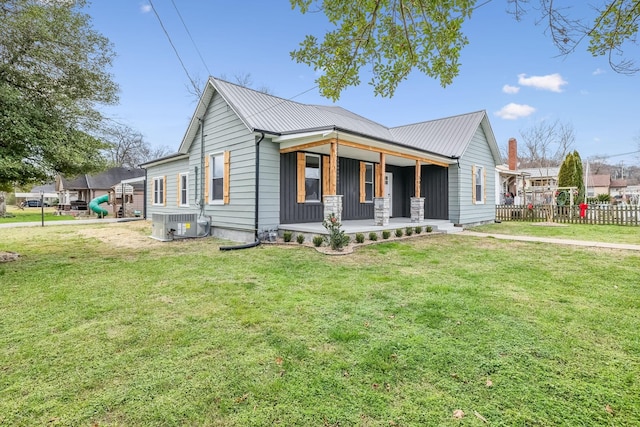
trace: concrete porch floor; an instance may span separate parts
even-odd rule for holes
[[[389,230],[393,231],[399,228],[422,226],[424,233],[426,226],[431,226],[434,232],[449,233],[455,233],[463,231],[463,227],[455,227],[449,220],[433,219],[425,219],[418,223],[411,222],[411,218],[401,217],[390,218],[388,226],[376,226],[373,219],[355,220],[346,220],[342,222],[342,229],[346,234],[351,235],[358,233],[381,232],[385,230]],[[307,223],[281,224],[278,229],[281,236],[283,231],[291,231],[301,233],[317,235],[329,234],[323,226],[321,222]]]

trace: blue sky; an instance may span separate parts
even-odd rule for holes
[[[558,121],[572,126],[576,137],[575,147],[584,159],[597,155],[615,155],[640,150],[640,121],[637,107],[640,96],[640,75],[624,76],[611,70],[605,57],[592,58],[584,45],[569,57],[560,57],[543,27],[534,25],[537,17],[533,11],[520,23],[506,12],[507,0],[494,0],[476,10],[464,30],[470,42],[462,52],[460,73],[451,86],[442,89],[438,82],[416,71],[398,87],[392,99],[376,97],[364,76],[361,86],[344,91],[336,104],[390,127],[440,118],[486,109],[499,146],[505,147],[510,136],[521,140],[520,133],[543,121]],[[185,28],[171,0],[151,0],[190,75],[204,82],[209,74],[233,81],[235,75],[250,74],[254,88],[267,87],[273,95],[289,99],[302,93],[295,101],[312,104],[332,104],[315,90],[316,71],[290,59],[289,52],[296,49],[306,34],[322,35],[331,28],[322,14],[303,14],[291,9],[289,0],[197,1],[174,0],[189,32]],[[111,71],[121,90],[119,106],[105,108],[105,113],[139,130],[152,145],[169,147],[172,152],[177,150],[196,105],[195,97],[186,89],[190,82],[148,1],[123,0],[95,1],[85,9],[93,17],[93,27],[112,41],[117,57]],[[638,163],[637,156],[611,157],[610,163]]]

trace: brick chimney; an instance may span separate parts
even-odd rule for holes
[[[508,142],[508,164],[509,170],[516,170],[518,161],[517,156],[517,142],[515,138],[510,138]]]

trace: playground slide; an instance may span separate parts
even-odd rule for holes
[[[107,215],[108,211],[105,209],[99,206],[99,204],[108,202],[109,198],[109,197],[108,193],[104,195],[100,196],[91,200],[89,204],[89,208],[93,211],[98,214],[99,217],[103,217]]]

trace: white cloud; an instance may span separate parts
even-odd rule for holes
[[[509,94],[516,94],[519,92],[520,88],[520,87],[508,85],[509,84],[505,84],[502,89],[503,92]]]
[[[142,4],[140,7],[140,11],[143,13],[148,13],[152,11],[152,8],[150,4]]]
[[[536,110],[535,108],[528,105],[509,103],[508,105],[504,106],[501,110],[494,113],[499,117],[506,120],[515,120],[519,118],[526,117],[534,113]]]
[[[592,73],[595,77],[597,75],[604,74],[605,72],[605,71],[599,68],[598,68]]]
[[[537,89],[548,90],[554,92],[562,92],[562,86],[567,84],[568,82],[564,80],[559,73],[557,73],[544,76],[533,76],[527,77],[526,74],[518,74],[518,83],[523,86],[528,86],[533,87]]]

